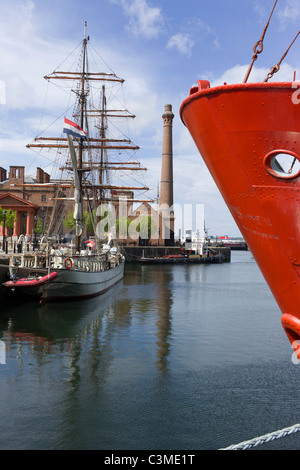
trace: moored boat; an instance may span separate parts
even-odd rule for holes
[[[14,288],[17,287],[39,287],[44,285],[54,280],[57,276],[57,272],[50,272],[49,274],[38,276],[31,277],[21,278],[14,280],[7,281],[6,285]]]
[[[208,256],[194,255],[169,255],[161,257],[141,257],[138,261],[143,264],[213,264],[222,263],[223,259],[220,253]]]
[[[125,259],[123,255],[118,252],[112,255],[104,254],[99,254],[89,255],[82,252],[79,254],[71,254],[69,249],[59,248],[50,254],[47,261],[48,267],[42,268],[40,263],[33,264],[33,260],[37,258],[41,261],[40,255],[25,255],[18,266],[10,266],[10,280],[5,282],[4,285],[17,293],[22,293],[28,296],[38,298],[41,302],[54,301],[62,301],[89,298],[99,295],[105,292],[121,281],[124,275],[124,269]],[[19,273],[24,273],[24,270],[31,273],[25,277],[18,277]]]
[[[81,44],[77,71],[63,71],[59,68],[45,78],[49,81],[56,80],[63,81],[65,90],[68,82],[70,96],[76,98],[70,119],[65,117],[61,125],[62,134],[58,137],[37,136],[32,143],[26,146],[30,148],[57,152],[53,162],[54,170],[60,168],[62,176],[58,179],[39,184],[42,188],[50,186],[56,190],[55,203],[46,234],[37,250],[30,253],[25,251],[12,255],[9,270],[10,280],[4,283],[7,288],[36,297],[43,301],[57,301],[86,298],[102,294],[122,280],[124,275],[125,257],[119,248],[116,239],[116,220],[109,214],[114,212],[122,197],[128,200],[128,193],[132,198],[135,190],[148,190],[146,187],[130,187],[113,184],[111,174],[121,169],[122,173],[128,171],[146,170],[135,160],[135,152],[139,149],[120,128],[122,120],[127,122],[135,117],[121,103],[120,99],[113,97],[112,87],[123,85],[124,80],[112,72],[89,71],[88,48],[90,38],[86,33],[86,22],[84,36]],[[74,243],[61,244],[57,242],[64,219],[67,215],[66,207],[71,208],[75,234]],[[89,216],[92,235],[85,242],[84,233],[84,224]],[[108,85],[110,98],[109,109],[107,103],[107,89]],[[71,109],[68,100],[66,114]],[[126,154],[126,163],[122,158],[122,154]],[[109,130],[110,121],[113,131]],[[130,152],[134,155],[130,161]],[[113,104],[118,105],[115,110]]]
[[[268,82],[269,78],[277,71],[273,69],[264,82],[254,83],[226,84],[211,88],[208,80],[199,80],[197,86],[192,87],[189,95],[181,105],[180,114],[221,193],[230,211],[266,280],[282,312],[282,324],[292,345],[299,357],[300,333],[300,236],[299,213],[300,185],[300,113],[298,84],[293,81],[287,82]]]

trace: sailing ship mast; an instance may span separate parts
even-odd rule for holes
[[[83,218],[82,201],[83,203],[82,178],[83,145],[83,138],[80,138],[79,142],[78,157],[78,164],[76,160],[76,155],[71,137],[67,135],[74,172],[75,190],[75,205],[74,216],[76,227],[76,236],[75,241],[76,251],[80,252],[81,248],[81,241]],[[81,90],[79,97],[80,101],[80,127],[84,130],[85,123],[84,122],[84,112],[86,108],[85,74],[86,70],[86,45],[87,47],[86,29],[87,23],[85,22],[83,45],[83,58],[82,67]]]
[[[81,106],[80,115],[80,127],[84,130],[85,125],[84,120],[84,112],[86,108],[86,99],[85,84],[86,76],[85,78],[86,68],[86,53],[87,41],[86,32],[87,22],[85,22],[84,32],[83,47],[83,55],[82,70],[81,85],[80,102]],[[83,138],[80,138],[79,144],[78,159],[78,163],[79,175],[80,187],[82,182],[82,171],[81,173],[82,168],[83,146]]]
[[[71,160],[76,162],[76,168],[74,172],[78,174],[78,189],[75,183],[69,183],[61,184],[57,183],[47,184],[55,187],[59,190],[64,187],[69,188],[79,191],[81,204],[84,199],[84,193],[89,205],[89,192],[93,191],[93,199],[98,205],[105,201],[116,201],[116,199],[105,197],[106,191],[125,190],[139,190],[148,191],[149,187],[118,186],[104,180],[105,174],[110,170],[136,170],[147,170],[141,167],[139,162],[108,162],[107,155],[108,150],[131,150],[135,151],[139,149],[129,138],[117,139],[108,138],[106,131],[107,125],[107,118],[132,118],[136,117],[125,109],[114,110],[107,108],[105,82],[118,82],[122,84],[124,80],[113,73],[89,72],[87,49],[89,38],[86,33],[88,23],[84,23],[84,35],[82,43],[82,60],[80,70],[75,72],[56,70],[52,73],[43,77],[49,81],[54,80],[69,80],[76,81],[79,85],[76,92],[78,104],[77,111],[72,115],[79,125],[87,134],[87,138],[74,139],[71,144],[73,149],[77,154],[77,162],[70,148]],[[61,150],[70,147],[70,139],[63,137],[45,137],[39,136],[34,139],[34,143],[28,144],[27,148],[54,149]],[[88,102],[88,97],[90,91],[90,82],[102,82],[101,102],[98,110]],[[98,136],[91,138],[88,118],[100,119],[99,125],[94,126],[98,131]],[[99,174],[97,183],[92,183],[84,178],[84,174],[96,170]],[[81,240],[81,233],[79,229],[76,233],[76,249],[80,252]],[[69,161],[61,169],[71,170]],[[58,194],[55,200],[69,200]],[[99,152],[96,162],[94,156],[93,151]],[[148,202],[152,202],[149,198]]]

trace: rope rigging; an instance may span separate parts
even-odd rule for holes
[[[280,67],[281,64],[284,59],[292,46],[296,40],[300,33],[300,29],[289,46],[283,55],[278,63],[271,68],[264,82],[267,82],[273,75],[279,71]]]
[[[272,16],[276,6],[277,2],[277,0],[275,2],[267,23],[266,24],[260,39],[256,43],[253,48],[254,53],[252,57],[252,60],[250,64],[244,79],[242,83],[246,83],[248,79],[252,69],[254,63],[257,59],[259,53],[260,54],[263,50],[263,44],[264,38],[270,22]]]

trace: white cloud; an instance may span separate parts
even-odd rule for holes
[[[151,7],[148,5],[146,0],[111,0],[112,3],[119,4],[122,6],[125,15],[129,17],[129,23],[127,27],[133,34],[137,35],[141,35],[148,39],[154,38],[158,36],[161,31],[164,22],[163,17],[161,13],[161,9],[157,7]]]
[[[181,53],[188,56],[191,56],[192,49],[195,44],[195,43],[191,38],[189,34],[178,33],[178,34],[172,36],[169,40],[167,46],[167,48],[171,49],[174,48],[178,50]]]
[[[25,39],[29,39],[34,35],[35,31],[34,23],[32,20],[34,12],[35,6],[34,2],[31,0],[1,0],[1,43],[18,45],[18,39],[21,35]]]
[[[176,34],[172,35],[168,42],[166,47],[170,49],[172,48],[177,49],[178,52],[185,55],[189,57],[191,56],[193,47],[202,41],[206,38],[210,38],[210,43],[213,44],[214,48],[220,48],[218,36],[215,32],[207,23],[203,21],[199,18],[188,18],[183,21],[181,28],[181,32],[177,32]]]
[[[40,120],[41,112],[45,102],[46,107],[43,113],[42,129],[63,111],[62,104],[68,102],[68,90],[58,87],[58,81],[48,84],[43,78],[47,73],[51,73],[65,58],[75,46],[66,40],[51,38],[51,42],[41,38],[42,24],[32,1],[1,0],[3,13],[0,18],[0,81],[5,90],[5,103],[1,93],[1,114],[11,111],[36,110],[36,119]],[[126,97],[128,109],[142,118],[138,123],[138,130],[145,128],[155,109],[157,102],[157,95],[151,90],[141,71],[135,70],[128,58],[124,57],[117,51],[111,48],[102,48],[103,56],[108,57],[119,66],[126,79],[125,87],[129,93]],[[147,104],[151,112],[147,117],[141,108],[146,91]],[[63,69],[70,70],[70,64],[74,59],[74,55],[79,54],[79,48],[64,65]],[[39,23],[41,31],[36,31],[34,25]],[[19,113],[19,125],[22,118],[23,113]],[[27,120],[27,131],[31,122]],[[39,129],[34,125],[34,133]],[[91,44],[98,49],[97,44]]]
[[[145,77],[141,75],[136,75],[134,70],[127,75],[124,91],[126,95],[126,104],[129,110],[130,110],[138,117],[135,121],[135,129],[138,135],[148,129],[154,130],[157,126],[157,120],[161,118],[162,110],[160,110],[160,106],[159,97],[155,91],[151,89]]]
[[[266,21],[266,9],[264,5],[260,2],[254,4],[254,11],[257,15],[260,22]]]
[[[209,235],[222,235],[227,233],[233,236],[240,236],[240,233],[218,189],[200,155],[195,149],[193,155],[187,152],[181,153],[177,152],[178,148],[175,143],[174,149],[173,168],[174,190],[175,218],[175,233],[178,234],[179,229],[182,229],[182,215],[184,215],[185,229],[189,228],[196,229],[195,222],[196,222],[195,215],[196,206],[200,204],[204,204],[205,216],[205,224],[209,231]],[[149,169],[145,177],[146,183],[152,190],[149,195],[154,199],[156,198],[158,183],[160,186],[161,172],[161,155],[154,158],[149,158],[145,162]],[[153,208],[157,209],[155,203]]]
[[[199,18],[194,18],[191,20],[189,20],[188,26],[190,31],[193,31],[196,38],[199,34],[201,39],[206,37],[213,38],[213,44],[216,48],[220,48],[220,44],[219,39],[217,34],[211,26],[204,21]]]
[[[42,106],[46,87],[46,83],[43,77],[45,74],[52,71],[49,67],[54,68],[57,63],[66,55],[66,51],[72,50],[74,46],[72,46],[66,41],[57,43],[44,41],[36,27],[37,23],[42,29],[42,21],[39,17],[33,1],[29,0],[1,0],[1,6],[0,29],[0,80],[5,83],[6,97],[6,104],[7,109],[16,109],[20,110],[37,106]],[[56,92],[51,97],[51,106],[52,108],[59,103],[61,98],[55,98]]]
[[[288,23],[293,22],[291,23],[295,23],[299,22],[300,16],[300,5],[299,0],[287,0],[286,5],[286,6],[278,11],[278,16],[282,27],[286,27]]]
[[[212,87],[222,85],[225,83],[232,84],[242,83],[247,70],[249,65],[237,65],[225,71],[220,77],[212,79],[210,83]],[[269,81],[293,81],[293,77],[295,68],[284,62],[277,73],[273,75],[273,78],[270,78]],[[259,67],[254,66],[249,76],[248,83],[255,82],[263,82],[269,73],[271,68]],[[300,72],[298,70],[297,77],[298,77]],[[211,72],[211,76],[213,75]]]
[[[75,94],[61,86],[58,80],[49,83],[42,77],[54,70],[74,48],[74,44],[65,39],[52,37],[48,40],[48,36],[43,33],[43,19],[32,1],[14,0],[1,0],[4,14],[0,18],[0,81],[5,86],[5,104],[1,94],[0,111],[1,136],[0,143],[0,165],[7,168],[11,163],[26,165],[26,172],[35,171],[35,167],[41,165],[50,165],[56,155],[44,151],[40,153],[26,149],[26,145],[32,141],[36,135],[61,135],[63,114],[69,106],[72,112]],[[108,58],[111,66],[117,65],[121,77],[125,79],[124,92],[119,88],[119,104],[115,107],[119,110],[120,102],[138,118],[134,120],[129,120],[125,129],[121,128],[122,123],[113,123],[142,147],[137,156],[143,166],[147,166],[145,155],[150,152],[156,152],[158,123],[162,122],[161,116],[163,111],[158,94],[152,87],[147,70],[147,64],[143,67],[143,58],[129,57],[114,47],[106,46],[97,38],[89,43],[93,49],[101,52],[101,56]],[[90,63],[93,71],[106,71],[105,63],[99,63],[99,57],[91,50]],[[73,70],[74,57],[78,58],[80,51],[80,45],[62,66],[60,70]],[[109,101],[115,88],[108,86],[107,97]],[[100,95],[94,84],[93,89],[94,97],[98,99]],[[146,32],[146,23],[150,28],[151,22],[148,15],[148,22],[144,20],[143,27]],[[145,6],[146,2],[136,2]],[[132,7],[135,2],[129,2]]]

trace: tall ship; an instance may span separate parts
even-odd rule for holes
[[[299,359],[300,331],[300,179],[300,94],[299,85],[292,76],[290,82],[269,82],[273,75],[279,70],[280,64],[288,50],[277,65],[273,67],[264,81],[260,83],[248,83],[248,78],[257,55],[262,49],[265,28],[263,35],[254,48],[254,54],[243,83],[222,85],[211,88],[208,80],[200,80],[190,90],[189,96],[181,103],[180,114],[226,203],[237,225],[252,253],[282,312],[281,323]]]
[[[124,274],[125,258],[116,241],[116,228],[119,202],[122,195],[126,205],[136,190],[148,191],[148,187],[126,186],[114,183],[112,177],[118,170],[122,172],[144,170],[136,159],[136,153],[139,148],[126,134],[120,122],[131,120],[135,117],[116,97],[112,98],[114,88],[122,86],[124,80],[116,75],[111,69],[105,72],[90,70],[89,51],[95,57],[98,53],[89,44],[90,38],[86,33],[87,24],[85,23],[83,40],[78,47],[80,49],[74,69],[69,71],[62,71],[60,67],[45,77],[49,82],[63,84],[63,91],[68,91],[67,111],[54,121],[56,128],[61,130],[58,137],[39,135],[27,147],[36,152],[45,151],[54,151],[56,155],[53,161],[54,172],[59,170],[59,177],[41,185],[55,187],[55,202],[46,235],[42,239],[40,244],[34,252],[25,251],[12,256],[9,270],[10,278],[4,285],[16,292],[20,292],[39,299],[44,302],[86,298],[99,295],[110,289],[123,279]],[[57,234],[61,228],[68,210],[72,211],[75,239],[63,244],[59,243]],[[92,228],[93,236],[86,238],[84,228],[87,217]],[[116,128],[121,135],[116,138]]]

